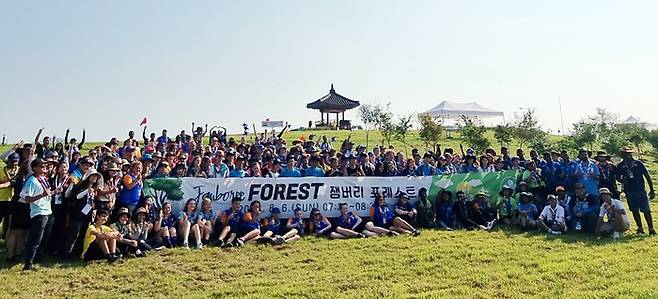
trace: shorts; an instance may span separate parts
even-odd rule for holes
[[[320,235],[317,237],[324,237],[329,238],[331,234],[333,231],[330,229],[328,229],[325,231]]]
[[[646,192],[642,191],[638,192],[625,192],[630,212],[631,211],[640,211],[645,213],[650,211],[649,204],[649,200]]]
[[[250,232],[254,230],[254,228],[243,226],[244,227],[240,227],[237,231],[237,235],[238,237],[242,237],[249,233]],[[232,232],[234,232],[232,226],[231,231]],[[255,229],[259,229],[257,228],[255,228]]]
[[[10,228],[20,230],[26,230],[30,229],[30,208],[29,204],[19,202],[14,205],[11,213],[12,219],[10,224]]]
[[[98,246],[96,242],[92,242],[89,247],[85,253],[83,257],[84,262],[96,260],[101,260],[105,259],[105,256]]]

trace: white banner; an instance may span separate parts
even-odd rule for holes
[[[276,128],[285,126],[283,121],[273,121],[265,120],[267,121],[262,121],[262,127],[267,128]]]
[[[413,202],[420,188],[425,188],[429,191],[432,181],[432,177],[341,177],[321,178],[311,177],[289,178],[238,178],[216,179],[193,178],[167,179],[156,179],[145,185],[145,194],[152,194],[156,199],[156,205],[160,206],[164,201],[170,201],[175,212],[180,211],[188,199],[195,199],[200,209],[203,198],[211,198],[213,205],[213,212],[218,213],[229,208],[233,197],[239,197],[243,199],[242,204],[244,210],[248,210],[250,203],[257,200],[261,202],[261,207],[264,216],[268,216],[270,209],[276,207],[280,209],[282,218],[291,216],[296,208],[300,208],[307,217],[312,208],[317,208],[325,215],[329,217],[339,217],[339,203],[347,203],[350,210],[362,216],[368,216],[370,207],[374,200],[375,194],[380,193],[385,197],[388,204],[392,206],[397,201],[396,196],[399,192],[406,192]],[[168,198],[167,193],[173,193],[169,196],[177,198]]]

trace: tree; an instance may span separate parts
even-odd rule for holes
[[[513,127],[513,136],[517,141],[519,146],[522,147],[530,140],[536,136],[541,130],[536,117],[535,113],[535,109],[527,109],[524,113],[520,115],[516,115]]]
[[[614,127],[624,135],[627,141],[635,146],[641,156],[642,150],[641,145],[646,141],[648,137],[650,132],[643,126],[639,124],[621,124]]]
[[[614,154],[618,153],[620,149],[628,144],[628,140],[626,136],[621,132],[614,134],[610,134],[601,142],[601,146],[607,153]]]
[[[377,104],[364,104],[359,107],[358,114],[362,122],[363,122],[366,133],[366,147],[369,147],[369,131],[374,128],[378,128],[381,121],[381,115],[384,109],[381,105]]]
[[[541,130],[539,130],[528,142],[529,148],[536,150],[540,154],[546,151],[550,150],[550,149],[552,145],[548,137],[549,135],[548,133]]]
[[[410,128],[412,127],[411,122],[413,118],[414,114],[410,114],[406,116],[400,116],[396,124],[395,125],[394,132],[394,136],[399,140],[401,141],[403,145],[405,150],[405,154],[407,154],[407,148],[406,137]]]
[[[439,119],[430,115],[426,114],[422,114],[418,116],[420,125],[419,133],[419,137],[424,141],[426,146],[432,145],[432,146],[439,142],[443,133],[443,127],[441,124]]]
[[[594,124],[596,128],[595,132],[598,137],[602,137],[606,136],[612,132],[618,120],[618,115],[610,112],[603,108],[596,108],[595,114],[588,117],[589,123]]]
[[[498,125],[494,130],[494,138],[500,143],[501,147],[509,144],[512,140],[512,139],[514,132],[513,128],[510,124],[507,124],[503,125]]]
[[[647,141],[652,145],[653,149],[654,158],[657,160],[658,160],[658,130],[652,130],[654,131],[650,131],[647,135]]]
[[[582,122],[574,123],[573,125],[571,137],[576,148],[582,148],[588,145],[590,150],[592,149],[594,144],[597,140],[597,128],[594,124],[584,121],[580,121]]]
[[[158,178],[154,179],[148,179],[144,181],[144,185],[143,190],[145,196],[153,196],[156,207],[161,208],[166,200],[171,201],[180,201],[183,197],[183,193],[181,187],[183,182],[178,178]]]
[[[460,132],[462,140],[467,143],[467,145],[475,150],[476,152],[481,153],[485,151],[489,146],[490,142],[485,136],[486,132],[486,128],[482,125],[478,125],[470,118],[466,116],[462,116],[461,121],[458,125]]]

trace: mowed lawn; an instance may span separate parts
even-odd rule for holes
[[[313,298],[448,297],[495,298],[508,297],[655,298],[658,294],[658,237],[636,236],[634,224],[623,240],[615,241],[579,235],[548,236],[538,233],[523,233],[505,228],[493,232],[425,230],[420,237],[375,238],[333,241],[308,237],[294,244],[276,248],[248,245],[244,248],[225,251],[208,247],[202,251],[177,249],[153,253],[144,259],[129,259],[110,265],[104,262],[84,263],[61,263],[47,261],[35,272],[22,272],[20,264],[7,264],[0,258],[0,298],[81,297],[130,297],[177,298],[181,297],[250,298]],[[364,132],[354,132],[353,141],[365,144]],[[291,140],[311,132],[289,132],[285,138]],[[458,149],[459,140],[451,138],[443,143]],[[648,162],[655,183],[657,166]],[[651,204],[654,214],[658,214],[658,199]],[[338,132],[338,143],[347,136],[346,132]],[[411,143],[422,148],[421,142],[415,137]],[[314,134],[332,136],[332,132],[321,131]],[[396,141],[396,148],[401,149],[403,145]]]
[[[619,241],[570,235],[551,237],[536,233],[463,231],[448,232],[427,230],[417,238],[407,237],[342,240],[333,241],[308,237],[295,244],[276,248],[252,245],[239,249],[224,251],[209,247],[202,251],[177,249],[154,253],[143,259],[129,259],[110,265],[104,262],[64,264],[46,262],[37,272],[21,272],[21,265],[0,264],[0,298],[69,297],[169,297],[209,297],[296,298],[463,297],[488,298],[537,296],[544,297],[616,298],[620,297],[647,298],[658,297],[658,238],[630,235]]]

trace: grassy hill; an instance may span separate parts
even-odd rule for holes
[[[492,232],[468,231],[447,232],[426,230],[419,238],[404,237],[330,241],[311,237],[294,244],[276,248],[249,245],[239,250],[222,251],[216,248],[207,248],[202,251],[169,250],[152,254],[142,259],[131,259],[112,265],[103,262],[70,264],[46,261],[37,272],[23,273],[20,266],[0,261],[0,298],[41,297],[170,297],[259,298],[267,297],[322,298],[440,297],[499,298],[511,297],[658,298],[658,238],[631,234],[619,241],[577,235],[547,236],[537,233],[522,233],[505,229]],[[338,143],[349,135],[344,131],[313,131],[317,135],[336,136]],[[408,138],[409,152],[411,146],[424,148],[415,131]],[[352,132],[352,140],[359,144],[365,144],[365,132]],[[310,131],[286,133],[285,138],[290,140],[309,135]],[[443,145],[458,149],[459,139],[444,139]],[[655,185],[657,165],[649,162]],[[652,201],[652,210],[658,214],[658,201]],[[402,148],[402,143],[394,141],[395,148]],[[376,132],[370,140],[381,138]]]

